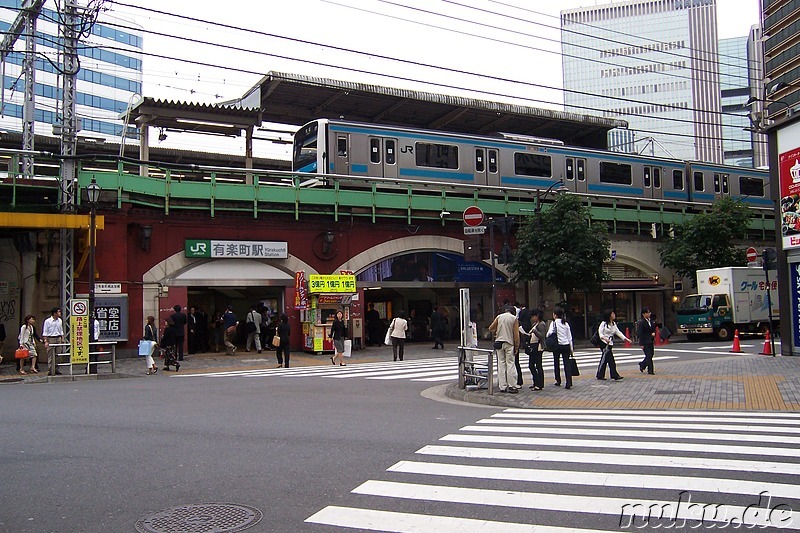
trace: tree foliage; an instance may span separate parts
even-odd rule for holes
[[[603,262],[609,258],[610,243],[605,225],[601,224],[591,226],[590,212],[577,196],[566,194],[559,195],[551,208],[527,220],[517,232],[517,249],[509,268],[514,274],[513,281],[525,281],[540,280],[557,288],[560,294],[568,295],[575,290],[594,290],[599,288],[603,278]]]
[[[700,269],[746,265],[745,251],[736,247],[736,241],[746,237],[751,214],[747,205],[740,201],[724,198],[714,203],[710,210],[700,214],[682,224],[674,226],[674,237],[668,239],[659,248],[662,266],[674,270],[679,276],[692,279],[692,284],[696,285],[695,272]]]

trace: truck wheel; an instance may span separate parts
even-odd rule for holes
[[[698,342],[702,340],[703,339],[703,335],[694,333],[696,334],[687,334],[687,339],[691,342]]]
[[[718,340],[723,341],[731,341],[734,336],[734,328],[732,324],[722,324],[718,330],[716,334]]]

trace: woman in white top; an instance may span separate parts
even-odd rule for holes
[[[398,360],[403,361],[404,355],[404,348],[406,337],[406,332],[408,329],[408,323],[405,317],[405,312],[401,310],[392,321],[389,328],[389,333],[391,340],[393,351],[393,360],[396,361]]]
[[[569,360],[573,350],[573,340],[570,326],[566,320],[564,310],[558,307],[553,310],[553,321],[548,329],[548,335],[555,331],[557,331],[558,345],[553,352],[554,360],[555,385],[560,387],[561,383],[560,366],[559,360],[563,361],[564,373],[566,380],[565,389],[571,389],[572,385],[572,376],[570,370]]]
[[[602,352],[601,359],[597,370],[596,377],[599,380],[605,380],[605,372],[606,366],[608,366],[611,379],[616,381],[624,379],[617,371],[614,356],[612,350],[613,344],[613,340],[615,336],[623,340],[631,342],[619,329],[615,322],[616,314],[612,311],[605,311],[604,320],[599,326],[598,331],[598,335],[600,339],[600,348]]]
[[[27,315],[24,319],[18,338],[19,344],[19,348],[24,348],[28,350],[31,369],[32,373],[38,373],[36,362],[37,354],[35,341],[37,336],[34,329],[35,316],[31,315]],[[24,368],[26,359],[19,359],[19,370],[20,374],[26,374]]]

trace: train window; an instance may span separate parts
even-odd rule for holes
[[[495,150],[488,150],[488,167],[490,173],[498,173],[498,152]]]
[[[484,172],[485,170],[484,150],[479,148],[475,152],[475,172]]]
[[[347,157],[347,137],[338,137],[337,140],[337,156],[342,157]]]
[[[395,140],[386,140],[385,143],[386,156],[385,157],[386,164],[392,165],[396,163],[396,157]]]
[[[651,186],[651,167],[648,166],[644,166],[643,171],[644,171],[643,178],[643,184],[645,188],[650,188]]]
[[[653,187],[657,189],[661,189],[661,168],[657,167],[653,167]]]
[[[720,174],[716,173],[713,174],[713,178],[714,192],[716,193],[720,193],[721,189],[720,176]]]
[[[585,168],[585,159],[577,159],[577,175],[578,181],[585,181],[586,179]]]
[[[423,143],[417,142],[415,146],[416,165],[426,167],[454,169],[458,169],[458,149],[456,146],[430,143]]]
[[[694,191],[698,191],[701,192],[705,190],[704,183],[704,176],[702,172],[694,172]]]
[[[729,194],[729,175],[727,174],[722,174],[722,190],[723,194]]]
[[[632,166],[628,164],[624,164],[605,162],[600,162],[600,182],[605,183],[610,183],[628,185],[632,185]]]
[[[370,159],[371,163],[380,163],[381,159],[380,139],[376,138],[370,138]]]
[[[574,158],[566,158],[565,162],[566,178],[568,181],[572,181],[574,178]]]
[[[757,196],[764,197],[764,180],[760,178],[749,177],[745,176],[739,176],[739,191],[742,196]]]
[[[552,174],[551,161],[551,157],[546,155],[536,154],[530,153],[518,152],[514,154],[515,174],[520,175],[540,177],[550,177]]]
[[[684,174],[682,170],[673,170],[673,190],[679,191],[684,189]]]

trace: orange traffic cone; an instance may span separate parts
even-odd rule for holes
[[[770,333],[768,329],[765,336],[765,340],[761,355],[772,355],[771,345],[770,340]]]
[[[733,353],[741,353],[742,351],[740,345],[740,341],[739,336],[738,329],[736,329],[734,334],[733,345],[730,351]]]
[[[658,346],[662,344],[662,340],[661,342],[659,327],[656,326],[655,331],[654,345]]]
[[[628,348],[632,347],[632,343],[630,341],[630,333],[629,328],[626,327],[625,335],[627,339],[624,344],[624,348]]]

